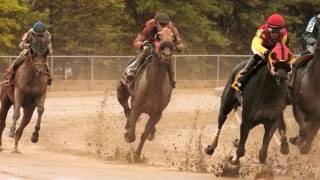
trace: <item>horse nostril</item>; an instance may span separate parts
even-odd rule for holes
[[[162,52],[162,55],[166,57],[172,56],[172,52]]]

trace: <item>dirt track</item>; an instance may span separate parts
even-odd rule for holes
[[[146,142],[143,152],[143,162],[136,164],[131,163],[132,152],[138,141],[132,144],[125,143],[123,137],[125,120],[121,109],[116,100],[115,92],[87,92],[49,93],[46,103],[46,109],[40,135],[40,140],[38,144],[33,144],[29,141],[35,122],[34,118],[24,132],[20,146],[21,154],[13,154],[9,152],[13,149],[13,141],[7,137],[12,115],[8,115],[7,127],[4,133],[4,151],[0,153],[0,179],[38,179],[158,179],[211,179],[215,177],[225,175],[223,169],[224,159],[233,149],[231,142],[239,135],[238,122],[233,113],[230,115],[222,131],[219,147],[211,158],[203,154],[203,147],[210,143],[216,124],[217,111],[219,106],[220,100],[212,89],[182,90],[177,89],[174,93],[172,100],[157,127],[156,139],[151,142]],[[278,145],[274,139],[270,144],[267,165],[262,165],[258,163],[257,155],[261,145],[263,128],[258,127],[250,133],[246,148],[246,156],[241,159],[240,177],[255,178],[261,177],[296,178],[320,179],[318,159],[320,155],[320,148],[319,137],[316,141],[312,153],[302,157],[294,146],[290,146],[290,154],[286,156],[280,154]],[[286,114],[286,121],[289,129],[288,136],[293,136],[296,128],[289,109]],[[137,140],[143,130],[146,118],[144,115],[139,121],[137,133]]]

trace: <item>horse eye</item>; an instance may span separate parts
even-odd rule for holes
[[[155,36],[155,40],[158,41],[160,41],[160,34],[156,34]]]

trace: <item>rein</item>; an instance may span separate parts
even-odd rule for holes
[[[28,53],[32,66],[33,72],[36,73],[40,73],[46,75],[46,73],[38,70],[36,68],[37,64],[39,66],[45,66],[46,64],[47,63],[40,62],[34,63],[33,60],[31,53],[31,51],[29,48]]]

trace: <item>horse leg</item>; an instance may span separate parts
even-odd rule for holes
[[[141,138],[138,146],[135,152],[135,158],[136,160],[140,158],[142,149],[145,142],[147,138],[151,132],[155,127],[155,126],[159,121],[161,117],[162,113],[158,113],[156,114],[152,114],[152,115],[149,119],[145,127],[145,129],[141,136]]]
[[[234,107],[235,102],[234,93],[234,92],[228,84],[226,85],[229,86],[229,89],[227,90],[225,95],[223,95],[221,102],[221,106],[219,111],[218,122],[218,128],[216,132],[213,140],[211,144],[206,147],[205,152],[207,155],[211,155],[213,154],[216,147],[217,147],[221,129],[226,120],[227,116]]]
[[[289,148],[287,140],[286,131],[286,126],[284,121],[283,114],[280,119],[279,124],[278,131],[281,137],[280,138],[281,145],[280,146],[280,152],[283,154],[288,154],[289,152]]]
[[[158,114],[156,115],[153,114],[153,118],[152,121],[153,119],[153,124],[151,124],[150,131],[147,138],[148,138],[149,141],[152,141],[155,137],[156,129],[155,125],[156,127],[156,125],[159,121],[161,118],[162,114],[161,112],[159,116]]]
[[[14,106],[13,121],[12,125],[10,129],[9,137],[14,138],[15,136],[16,127],[16,123],[20,116],[20,109],[22,102],[23,96],[21,92],[20,92],[16,89],[15,88],[14,95]]]
[[[317,134],[318,130],[319,130],[320,124],[319,122],[311,122],[310,127],[309,125],[310,129],[306,138],[306,144],[300,147],[300,153],[303,154],[308,154],[310,152],[313,140]]]
[[[259,159],[260,163],[264,163],[267,157],[267,152],[270,141],[273,136],[273,135],[278,127],[279,127],[279,121],[277,120],[273,120],[273,121],[265,123],[264,126],[265,131],[264,135],[263,142],[262,146],[259,152]]]
[[[129,128],[128,128],[126,133],[125,134],[125,140],[129,143],[130,143],[134,142],[136,138],[135,133],[136,123],[138,119],[138,118],[140,115],[141,114],[134,109],[133,108],[130,114],[129,119],[128,125],[129,123]]]
[[[36,100],[37,111],[38,115],[36,124],[35,129],[32,135],[31,140],[33,143],[37,143],[38,142],[40,126],[41,125],[41,121],[44,110],[44,102],[46,97],[45,95],[40,98]]]
[[[127,120],[125,128],[127,130],[129,127],[129,117],[131,109],[129,107],[128,101],[130,94],[124,85],[120,82],[119,82],[117,86],[117,94],[118,102],[120,103],[124,110],[125,115]]]
[[[6,124],[6,119],[8,111],[12,105],[12,103],[8,97],[7,95],[6,98],[5,96],[1,103],[0,114],[0,152],[2,149],[2,134]]]
[[[239,163],[239,159],[245,155],[245,144],[252,126],[245,121],[244,121],[245,119],[244,118],[240,126],[240,138],[238,146],[236,150],[235,156],[233,156],[230,162],[230,163],[234,165],[238,165]]]
[[[33,113],[36,106],[33,104],[28,107],[25,107],[23,110],[23,117],[20,125],[16,132],[15,137],[15,145],[13,153],[14,152],[19,152],[18,149],[18,144],[24,129],[29,123],[31,119]]]
[[[303,112],[301,110],[297,105],[293,105],[293,112],[295,119],[299,126],[299,134],[296,136],[289,139],[290,143],[294,144],[295,145],[302,145],[300,144],[304,143],[307,133],[307,123],[305,121],[305,116]]]
[[[151,141],[155,138],[156,129],[154,125],[152,128],[151,126],[150,133],[149,133],[147,138],[150,142]]]

